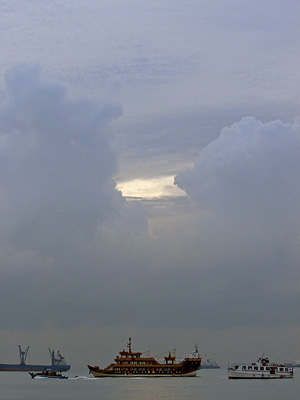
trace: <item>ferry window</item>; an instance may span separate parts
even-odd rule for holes
[[[254,370],[258,370],[258,367],[256,366],[255,365]]]
[[[252,366],[248,366],[248,370],[252,370]]]
[[[280,371],[284,371],[284,368],[280,368]]]
[[[243,365],[242,370],[246,370],[246,366],[244,366]]]
[[[266,367],[266,371],[267,369],[269,372],[270,368],[271,367]]]
[[[264,369],[264,367],[260,367],[260,370],[263,371]]]
[[[288,370],[288,368],[285,368],[286,373]]]

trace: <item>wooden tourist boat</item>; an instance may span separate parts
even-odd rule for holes
[[[92,366],[88,365],[89,372],[98,378],[103,377],[195,377],[201,365],[201,358],[186,358],[180,362],[176,362],[176,355],[171,355],[171,351],[167,356],[164,357],[164,363],[161,363],[153,357],[149,356],[142,356],[143,353],[139,352],[132,352],[131,345],[131,338],[129,338],[129,342],[127,345],[128,351],[122,350],[114,360],[115,362],[102,369],[97,366]]]

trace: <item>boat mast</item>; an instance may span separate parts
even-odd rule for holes
[[[29,345],[25,351],[23,351],[21,350],[21,346],[19,345],[20,360],[20,364],[23,365],[25,365],[26,360],[29,349]]]
[[[48,350],[49,350],[51,360],[51,364],[54,365],[55,358],[54,353],[54,349],[51,351],[50,347]]]
[[[131,338],[130,336],[129,341],[127,345],[129,352],[130,354],[131,352]]]

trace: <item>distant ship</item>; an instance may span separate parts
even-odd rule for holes
[[[186,358],[180,362],[176,362],[176,358],[175,354],[171,355],[171,351],[167,356],[164,357],[164,364],[149,355],[143,357],[141,352],[132,352],[131,347],[131,338],[129,338],[129,342],[127,345],[128,351],[122,350],[114,360],[115,362],[102,369],[97,366],[92,366],[88,365],[89,373],[92,373],[96,378],[105,377],[175,377],[195,377],[201,364],[201,358]]]
[[[300,360],[298,360],[294,362],[285,362],[284,365],[288,367],[299,368],[300,366]]]
[[[206,361],[202,361],[201,364],[201,369],[219,369],[220,367],[215,361],[210,359],[206,359]],[[196,343],[194,350],[195,351],[190,352],[189,356],[192,358],[200,358],[200,354],[199,353],[197,344]]]
[[[216,363],[217,362],[211,359],[206,359],[206,360],[202,362],[201,367],[201,369],[218,369],[221,367]]]
[[[51,360],[51,365],[38,365],[26,364],[26,360],[29,349],[29,345],[25,351],[22,351],[21,347],[19,344],[20,364],[0,364],[0,371],[11,371],[20,372],[39,371],[37,372],[43,371],[46,369],[50,369],[53,371],[68,371],[71,366],[66,363],[65,359],[59,351],[55,354],[54,350],[49,349],[50,356]]]

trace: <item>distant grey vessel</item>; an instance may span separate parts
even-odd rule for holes
[[[60,372],[69,370],[71,366],[67,364],[64,357],[59,351],[55,352],[49,348],[49,350],[51,361],[51,365],[38,365],[26,364],[26,360],[29,349],[29,345],[25,351],[22,351],[21,347],[19,344],[20,364],[0,364],[0,371],[12,371],[16,372],[43,371],[47,369],[51,369],[53,371],[60,371]]]
[[[216,361],[209,359],[204,360],[206,361],[202,361],[200,369],[219,369],[220,367],[216,362]],[[199,358],[200,356],[198,349],[198,347],[196,343],[194,350],[195,351],[190,352],[190,357],[193,358]]]
[[[218,369],[221,367],[216,363],[217,362],[211,359],[207,359],[203,361],[201,365],[201,369]]]
[[[284,365],[288,367],[299,368],[300,366],[300,360],[298,360],[294,362],[285,362]]]

